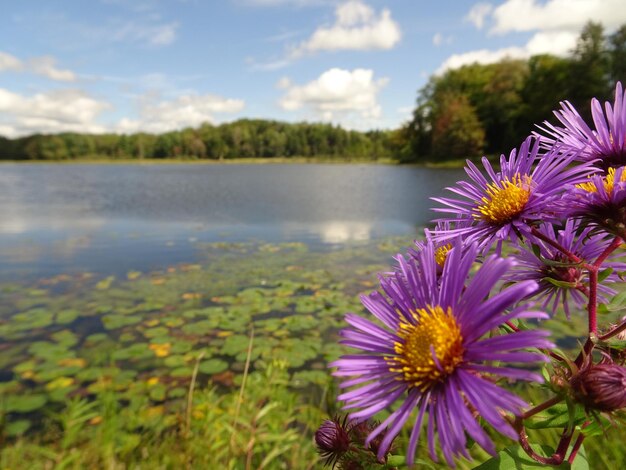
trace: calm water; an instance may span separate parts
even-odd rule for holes
[[[2,164],[0,172],[0,279],[50,275],[65,272],[124,273],[131,269],[158,269],[172,263],[192,261],[197,254],[198,243],[218,241],[303,241],[312,246],[333,246],[391,235],[417,234],[417,228],[432,219],[428,197],[443,194],[443,188],[462,177],[462,171],[374,165],[299,164],[279,165],[92,165]]]

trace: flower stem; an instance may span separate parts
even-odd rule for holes
[[[598,279],[598,268],[594,265],[592,269],[592,267],[588,270],[589,278],[589,287],[588,310],[588,330],[590,335],[597,333],[597,301]]]
[[[573,431],[564,430],[556,450],[550,457],[545,457],[538,454],[533,450],[528,440],[528,436],[521,418],[518,418],[515,423],[515,427],[519,434],[519,443],[528,456],[534,460],[545,465],[559,465],[564,461],[566,452],[573,435]]]
[[[544,410],[558,403],[564,399],[559,396],[555,396],[550,399],[532,408],[521,415],[521,420],[527,419]]]
[[[603,335],[599,336],[600,341],[605,341],[622,332],[626,329],[626,320],[625,318],[622,322],[609,331]]]
[[[577,438],[572,447],[571,453],[570,454],[567,460],[570,464],[572,464],[577,455],[578,452],[585,438],[584,434],[580,433]],[[584,428],[589,423],[585,423],[582,427]]]
[[[583,260],[572,252],[564,247],[556,241],[550,238],[544,234],[539,231],[536,227],[532,227],[531,232],[534,236],[550,245],[562,253],[567,257],[574,263],[581,263]]]
[[[599,268],[609,255],[619,247],[622,242],[621,237],[615,237],[614,239],[598,257],[591,266],[587,266],[589,277],[588,317],[588,326],[589,334],[597,334],[597,301],[598,279]]]
[[[606,258],[622,244],[622,240],[620,237],[616,237],[610,245],[605,249],[603,253],[599,255],[599,256],[594,263],[595,267],[599,268],[602,263],[606,260]]]

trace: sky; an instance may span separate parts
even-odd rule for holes
[[[324,121],[359,130],[397,128],[410,117],[418,92],[431,76],[472,62],[491,63],[506,57],[525,58],[537,53],[569,54],[583,25],[590,20],[601,22],[609,34],[626,22],[626,11],[621,0],[506,0],[497,2],[457,0],[135,0],[0,0],[0,135],[13,138],[36,133],[78,132],[101,133],[165,132],[210,123],[215,125],[246,117],[290,121]]]

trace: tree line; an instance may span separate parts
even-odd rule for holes
[[[142,159],[187,158],[220,160],[240,158],[295,157],[318,157],[360,159],[378,159],[392,157],[389,142],[390,131],[378,131],[360,132],[348,130],[330,124],[314,123],[289,123],[266,120],[241,119],[237,121],[216,126],[207,123],[195,129],[191,128],[159,134],[137,133],[129,135],[111,134],[83,134],[70,132],[51,135],[36,134],[12,140],[0,137],[0,158],[15,160],[58,160],[91,158],[122,159]]]
[[[515,147],[535,129],[534,125],[553,118],[552,111],[558,107],[558,103],[566,99],[576,107],[587,122],[591,122],[590,99],[595,96],[602,101],[611,100],[616,81],[626,82],[626,25],[622,25],[615,33],[606,36],[602,24],[589,22],[584,27],[569,57],[557,57],[550,55],[536,55],[527,60],[503,60],[497,63],[486,65],[473,64],[433,76],[419,92],[412,119],[391,137],[400,161],[411,162],[465,158],[484,154],[499,155]]]
[[[589,22],[582,30],[575,47],[569,57],[538,55],[526,60],[505,60],[489,65],[473,64],[432,76],[419,92],[412,119],[396,130],[376,130],[360,132],[325,123],[288,123],[270,120],[244,119],[216,126],[209,124],[161,134],[137,133],[128,135],[67,133],[48,135],[38,134],[14,139],[0,138],[0,159],[23,160],[56,160],[93,158],[128,159],[188,158],[217,160],[242,158],[299,157],[369,160],[392,158],[402,162],[427,162],[478,157],[484,154],[499,155],[517,146],[534,129],[534,125],[550,119],[559,102],[568,98],[587,121],[591,121],[589,102],[592,97],[597,97],[602,101],[610,99],[616,81],[626,82],[626,24],[610,35],[606,35],[601,24]]]

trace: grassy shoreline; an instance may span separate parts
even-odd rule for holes
[[[203,165],[264,165],[287,164],[357,164],[378,165],[411,166],[430,168],[462,168],[467,160],[453,160],[438,162],[426,162],[402,163],[390,158],[385,158],[373,160],[308,157],[295,157],[291,158],[281,157],[272,157],[270,158],[247,158],[218,160],[170,158],[162,159],[106,159],[102,158],[67,160],[0,160],[0,164],[63,164],[100,165],[169,165],[180,164]]]

